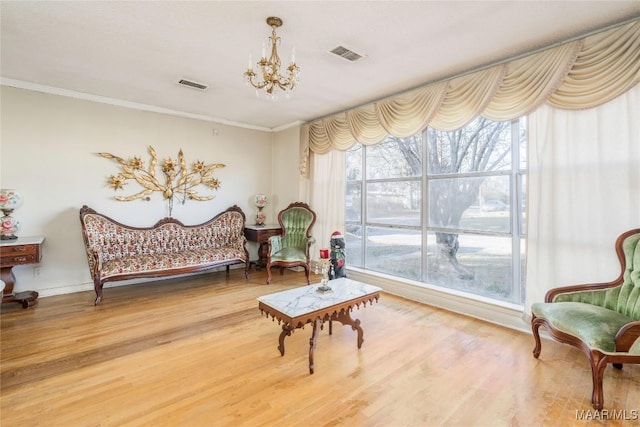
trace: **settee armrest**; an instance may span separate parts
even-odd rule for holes
[[[604,298],[605,292],[610,289],[622,285],[622,277],[611,282],[584,284],[564,286],[550,289],[545,296],[545,302],[549,303],[552,302],[566,301],[591,303],[597,305],[601,305],[594,302],[599,298]]]
[[[90,272],[92,279],[100,278],[99,277],[103,264],[103,261],[99,251],[93,248],[85,248],[89,266]]]
[[[628,352],[631,347],[633,346],[637,339],[640,339],[640,321],[635,321],[627,324],[620,329],[616,335],[615,339],[616,347],[616,351],[621,352]]]
[[[315,244],[316,243],[316,239],[314,237],[310,236],[307,238],[306,253],[307,260],[309,260],[313,257],[310,256],[310,252],[311,246]]]
[[[307,238],[307,242],[306,244],[307,248],[307,252],[309,251],[310,247],[316,243],[316,238],[311,236]]]
[[[289,246],[291,243],[287,244],[287,238],[281,235],[274,236],[270,236],[268,242],[269,254],[273,255],[281,251],[285,247]],[[313,237],[305,238],[306,243],[305,248],[306,246],[307,257],[308,255],[309,249],[317,240]],[[304,249],[301,246],[300,249]]]
[[[283,247],[282,244],[282,237],[281,235],[277,235],[275,236],[270,236],[268,242],[268,253],[271,255],[275,254],[281,251]]]
[[[574,285],[559,287],[551,289],[546,293],[545,302],[555,302],[559,300],[565,301],[590,302],[585,300],[602,297],[606,290],[621,285],[624,281],[624,275],[627,264],[624,245],[628,238],[632,237],[640,233],[640,229],[632,229],[622,234],[616,239],[615,246],[616,253],[620,266],[620,272],[618,277],[610,282]],[[635,245],[633,239],[630,239],[629,245]],[[562,294],[562,298],[557,298]]]
[[[231,241],[232,247],[236,248],[237,249],[244,250],[247,241],[246,237],[242,234],[240,234],[236,239]]]

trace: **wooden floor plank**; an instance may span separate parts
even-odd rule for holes
[[[286,338],[286,355],[281,357],[276,346],[281,327],[258,311],[256,297],[298,286],[305,281],[303,274],[286,270],[284,276],[275,274],[271,285],[265,285],[266,273],[252,271],[248,282],[240,270],[232,270],[228,276],[223,272],[135,285],[105,288],[102,305],[94,307],[92,291],[39,299],[38,306],[24,311],[19,305],[3,305],[0,320],[0,419],[2,427],[45,426],[503,426],[558,426],[586,424],[576,419],[576,411],[590,411],[591,379],[587,360],[577,349],[545,339],[539,360],[532,357],[532,336],[384,293],[378,303],[356,310],[352,316],[361,320],[364,331],[364,345],[358,351],[355,331],[335,323],[332,336],[325,328],[319,336],[315,353],[315,374],[308,375],[309,326]],[[630,365],[619,371],[607,368],[604,383],[606,408],[628,416],[640,415],[640,366]],[[610,420],[607,425],[640,425],[640,420]]]

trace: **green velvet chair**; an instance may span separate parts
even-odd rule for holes
[[[278,221],[282,230],[282,235],[276,236],[271,236],[268,241],[268,250],[266,266],[267,272],[267,284],[271,283],[271,267],[280,267],[280,274],[282,275],[285,268],[300,266],[304,267],[307,281],[310,285],[310,247],[315,241],[310,233],[313,226],[316,220],[316,214],[306,203],[298,202],[292,203],[278,214]]]
[[[532,329],[535,341],[534,357],[539,358],[541,347],[539,328],[544,325],[554,340],[575,346],[586,355],[591,365],[593,386],[591,401],[594,408],[600,411],[603,407],[603,375],[608,363],[621,370],[624,363],[640,364],[640,229],[633,229],[618,237],[615,247],[622,269],[618,278],[611,282],[569,286],[551,289],[546,295],[544,303],[533,303],[532,308]]]

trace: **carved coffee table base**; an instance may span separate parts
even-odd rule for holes
[[[334,320],[340,322],[345,326],[350,325],[353,331],[357,331],[357,347],[360,349],[364,340],[363,337],[363,329],[361,328],[359,319],[352,319],[349,312],[343,310],[338,313],[334,313],[329,320],[329,335],[332,335],[332,323]],[[309,341],[309,366],[310,374],[314,374],[314,361],[313,356],[319,332],[323,327],[325,320],[318,318],[313,323],[313,328],[311,337]],[[286,336],[290,336],[296,328],[294,328],[287,324],[282,324],[282,331],[279,337],[279,342],[278,349],[282,357],[285,353],[284,340]]]
[[[261,312],[282,324],[282,330],[279,336],[277,347],[282,357],[285,353],[285,338],[291,335],[295,329],[303,328],[308,324],[312,324],[312,332],[309,342],[309,368],[310,374],[314,374],[314,352],[319,332],[323,327],[325,322],[329,321],[329,334],[332,335],[332,322],[337,321],[345,326],[350,325],[352,330],[357,331],[357,348],[361,348],[363,341],[363,331],[360,320],[351,318],[351,312],[355,307],[366,306],[367,302],[371,304],[379,299],[381,288],[343,278],[330,282],[333,289],[332,293],[325,295],[315,292],[319,285],[306,286],[258,298]]]

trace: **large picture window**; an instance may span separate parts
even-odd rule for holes
[[[525,219],[526,123],[524,119],[507,122],[496,122],[479,117],[463,128],[446,132],[429,128],[408,138],[389,137],[380,144],[368,146],[356,144],[347,153],[346,223],[348,264],[365,269],[521,305],[524,299],[523,267],[524,259]]]

